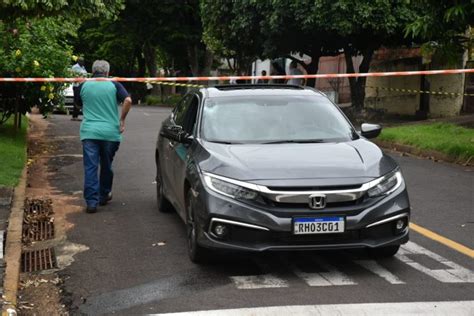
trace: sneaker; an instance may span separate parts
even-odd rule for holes
[[[96,213],[97,211],[97,207],[89,206],[87,206],[86,209],[86,213]]]
[[[111,199],[112,201],[112,192],[109,192],[109,193],[106,198],[101,200],[99,203],[99,205],[103,206],[107,204]]]

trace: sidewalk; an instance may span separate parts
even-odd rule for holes
[[[3,289],[4,274],[5,270],[4,254],[6,234],[8,224],[8,220],[10,213],[11,205],[13,197],[13,189],[8,187],[0,187],[0,283],[0,293],[3,297],[4,292]]]

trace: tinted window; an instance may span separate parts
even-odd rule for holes
[[[337,141],[344,141],[352,139],[353,131],[351,125],[333,104],[325,96],[253,96],[251,97],[219,97],[206,100],[203,113],[202,126],[202,137],[209,141],[248,143],[258,143],[284,141],[322,141],[326,142]]]
[[[190,104],[191,98],[192,100],[192,95],[186,95],[178,104],[175,109],[173,117],[176,125],[183,126],[185,121],[185,117]]]

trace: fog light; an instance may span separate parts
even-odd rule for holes
[[[222,238],[226,236],[228,232],[228,229],[226,225],[222,224],[217,224],[214,226],[214,230],[213,230],[216,236]]]
[[[403,230],[405,228],[406,224],[404,219],[399,219],[396,223],[396,230],[399,231]]]

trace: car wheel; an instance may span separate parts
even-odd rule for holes
[[[391,245],[393,246],[389,246],[374,248],[369,248],[368,251],[369,256],[373,258],[388,258],[394,256],[398,251],[400,247],[400,245]]]
[[[169,201],[165,198],[164,194],[163,183],[161,172],[161,170],[158,158],[157,157],[156,165],[157,169],[156,182],[156,190],[157,204],[157,208],[159,212],[168,213],[173,211],[173,208]]]
[[[193,198],[191,188],[187,193],[186,205],[187,221],[186,219],[187,231],[187,242],[188,254],[191,261],[195,263],[204,263],[209,261],[210,255],[209,250],[200,246],[197,241],[198,232],[199,226],[196,222],[193,205]]]

